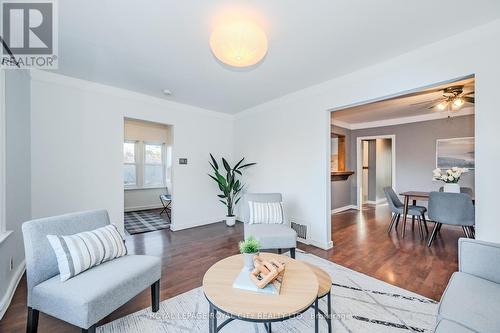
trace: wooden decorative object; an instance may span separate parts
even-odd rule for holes
[[[284,264],[274,259],[265,260],[256,255],[254,262],[255,269],[250,273],[250,277],[253,282],[261,289],[265,287],[270,283],[277,279],[280,273],[284,272],[285,267]],[[280,281],[277,282],[281,285]]]

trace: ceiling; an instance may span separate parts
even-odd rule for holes
[[[59,2],[59,73],[70,76],[106,84],[209,109],[229,113],[233,113],[352,71],[387,59],[500,17],[500,0],[465,1],[461,0],[426,0],[412,1],[390,0],[366,1],[356,0],[317,0],[313,2],[301,0],[258,0],[246,1],[224,0],[215,1],[197,0],[186,1],[174,0],[65,0]],[[218,62],[209,50],[209,37],[214,24],[227,15],[245,16],[254,20],[263,26],[269,39],[269,51],[261,63],[249,69],[232,69]],[[162,95],[163,88],[173,92],[169,97]]]
[[[346,124],[350,126],[364,124],[368,127],[368,123],[389,120],[404,119],[410,117],[415,117],[429,115],[439,113],[444,118],[448,116],[468,114],[470,111],[474,112],[474,107],[470,104],[465,104],[459,112],[441,111],[435,107],[431,108],[437,101],[443,97],[443,89],[453,86],[464,86],[463,90],[463,94],[473,92],[475,84],[474,78],[469,78],[450,83],[439,85],[419,91],[396,97],[375,102],[369,103],[332,112],[332,122],[337,125]]]

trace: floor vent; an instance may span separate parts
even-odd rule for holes
[[[309,228],[307,224],[300,222],[295,219],[291,219],[291,228],[295,230],[297,234],[298,240],[299,241],[303,243],[309,244],[309,240],[308,235]]]

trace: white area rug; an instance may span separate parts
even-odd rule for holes
[[[322,268],[332,276],[333,284],[332,290],[333,332],[432,332],[437,310],[437,302],[414,293],[391,285],[310,254],[297,253],[297,259],[309,262]],[[98,333],[115,333],[208,332],[208,304],[201,288],[197,288],[162,302],[159,313],[152,313],[151,308],[145,309],[112,322],[98,328]],[[314,312],[310,309],[299,317],[272,324],[272,331],[277,333],[294,332],[314,332]],[[265,332],[264,325],[234,320],[222,329],[222,333],[244,332],[261,333]],[[326,321],[320,317],[320,332],[327,332]],[[327,312],[326,296],[320,302],[320,308]],[[217,320],[219,324],[226,318],[222,317]]]

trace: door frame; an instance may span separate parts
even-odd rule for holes
[[[362,156],[362,141],[368,140],[383,139],[391,139],[391,159],[392,163],[391,168],[392,173],[391,177],[392,183],[392,188],[396,188],[396,134],[389,134],[391,135],[386,135],[364,136],[356,138],[356,171],[357,175],[356,190],[356,195],[357,201],[356,205],[359,210],[363,209],[362,208],[362,173],[363,169]]]

